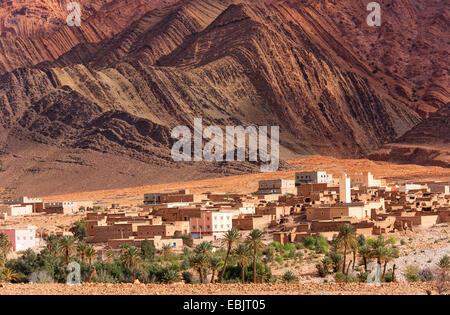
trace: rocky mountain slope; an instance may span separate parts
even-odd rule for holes
[[[0,2],[0,121],[0,144],[3,148],[1,160],[12,169],[18,155],[26,169],[40,169],[35,178],[42,178],[46,173],[54,171],[46,159],[40,160],[32,151],[38,144],[55,153],[50,161],[59,168],[56,151],[65,157],[76,152],[78,161],[101,152],[106,160],[111,161],[111,155],[153,169],[174,167],[170,155],[172,128],[179,125],[192,126],[194,117],[202,117],[204,125],[279,125],[282,157],[305,154],[322,154],[343,157],[363,156],[387,143],[393,142],[420,123],[425,123],[428,115],[448,102],[447,79],[444,65],[435,63],[414,76],[409,63],[395,63],[397,72],[377,62],[386,62],[385,55],[376,54],[375,45],[401,56],[396,46],[381,46],[390,40],[390,26],[402,33],[403,18],[396,17],[405,5],[413,5],[410,19],[420,23],[417,33],[423,32],[426,25],[417,19],[423,12],[410,0],[399,1],[386,7],[386,23],[377,30],[365,26],[366,6],[328,0],[314,1],[269,1],[259,3],[237,0],[142,1],[110,0],[83,2],[83,22],[80,28],[61,25],[65,13],[61,10],[53,10],[53,6],[60,8],[62,1],[35,2],[22,11],[20,2]],[[211,176],[212,172],[233,173],[256,171],[255,165],[222,163],[199,167],[198,176]],[[440,60],[444,53],[443,45],[423,34],[432,52],[432,60]],[[20,190],[20,176],[12,180],[8,170],[0,174],[0,180]],[[430,82],[430,76],[440,79],[413,95],[408,92],[420,82]],[[79,170],[89,178],[89,169],[97,169],[96,174],[106,173],[106,162]],[[447,18],[438,5],[426,10],[431,17]],[[428,31],[437,36],[444,26],[439,23]],[[36,23],[32,21],[43,15],[53,23]],[[95,185],[82,187],[88,189],[101,188],[102,181],[96,180]],[[72,172],[63,166],[58,176]],[[147,183],[155,183],[159,179],[153,178]],[[416,102],[411,102],[412,97],[421,99]],[[426,49],[419,54],[428,54]]]

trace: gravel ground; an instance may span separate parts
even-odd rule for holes
[[[315,283],[303,284],[218,284],[190,285],[178,283],[169,285],[155,284],[85,284],[78,286],[70,286],[62,284],[0,284],[0,295],[14,295],[18,294],[23,295],[260,295],[377,295],[426,295],[428,290],[437,295],[433,283],[390,283],[378,285],[362,284]]]

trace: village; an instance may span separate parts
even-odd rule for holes
[[[358,240],[385,239],[401,234],[409,237],[417,230],[443,226],[450,221],[450,187],[448,182],[430,182],[406,181],[398,183],[375,178],[370,172],[365,172],[335,176],[323,171],[295,172],[295,178],[258,181],[258,190],[249,194],[218,192],[190,193],[189,189],[167,192],[149,192],[144,195],[141,203],[133,206],[113,204],[107,207],[96,206],[94,201],[73,201],[45,202],[41,199],[24,197],[14,200],[4,200],[0,207],[0,234],[6,235],[11,244],[13,253],[49,248],[49,241],[56,238],[77,236],[73,229],[66,227],[41,228],[32,225],[8,226],[9,221],[19,218],[32,218],[63,216],[76,218],[76,223],[82,223],[85,228],[84,242],[94,249],[99,258],[111,255],[118,258],[126,247],[143,248],[149,244],[164,257],[167,252],[183,254],[190,248],[199,248],[208,243],[213,251],[222,249],[233,232],[239,233],[240,239],[251,238],[254,231],[258,231],[265,246],[275,245],[281,248],[304,248],[311,239],[316,249],[321,241],[331,247],[337,236],[349,226]],[[320,276],[328,275],[328,263],[316,259],[316,267]],[[342,259],[334,268],[335,272],[342,268]],[[342,271],[346,273],[344,258]]]
[[[439,182],[409,183],[398,185],[374,178],[370,172],[355,174],[335,179],[324,171],[296,173],[295,180],[269,180],[259,181],[259,191],[248,195],[217,193],[213,192],[209,193],[195,194],[185,190],[167,193],[149,193],[144,195],[143,203],[138,207],[121,207],[115,203],[108,208],[94,210],[93,201],[63,202],[43,203],[42,199],[23,197],[17,200],[4,200],[0,207],[0,219],[7,223],[9,218],[18,216],[85,213],[89,243],[102,244],[116,250],[125,243],[139,246],[142,240],[150,240],[158,250],[167,244],[180,251],[187,242],[218,241],[233,227],[244,233],[257,228],[266,233],[266,238],[284,244],[288,242],[302,242],[306,237],[321,234],[330,241],[344,223],[348,223],[354,226],[358,234],[368,237],[390,233],[396,231],[414,230],[415,227],[428,227],[441,223],[450,222],[450,200],[449,183]],[[17,236],[11,239],[17,252],[34,247],[40,242],[34,226],[14,229],[1,228],[0,233]]]

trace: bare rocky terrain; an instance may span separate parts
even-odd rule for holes
[[[26,295],[281,295],[384,295],[426,295],[428,290],[436,295],[433,283],[392,283],[382,284],[379,286],[367,284],[355,284],[347,283],[343,284],[327,283],[289,284],[219,284],[189,285],[180,283],[167,285],[161,284],[83,284],[79,286],[70,286],[62,284],[0,284],[0,295],[13,295],[17,294]]]

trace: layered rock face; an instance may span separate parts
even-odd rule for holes
[[[194,118],[202,118],[204,125],[281,126],[281,157],[299,154],[320,154],[344,157],[357,157],[365,155],[387,143],[392,142],[426,119],[427,112],[442,107],[445,100],[442,93],[420,101],[428,107],[412,105],[408,92],[414,79],[402,78],[379,66],[380,71],[374,71],[372,63],[361,56],[370,46],[377,31],[362,25],[367,15],[364,5],[351,5],[345,8],[333,1],[268,1],[259,3],[235,0],[145,1],[105,0],[83,2],[87,12],[80,28],[54,23],[28,23],[37,17],[51,11],[54,19],[61,21],[63,11],[51,10],[52,5],[61,6],[61,1],[49,1],[47,6],[37,0],[34,11],[27,7],[23,16],[11,13],[21,5],[1,2],[1,16],[9,16],[1,22],[0,51],[0,139],[4,156],[9,158],[26,147],[27,155],[32,155],[32,146],[38,143],[56,150],[78,154],[79,159],[91,152],[111,154],[143,163],[150,168],[171,167],[170,149],[174,140],[169,137],[171,129],[179,125],[192,126]],[[254,171],[255,166],[232,164],[232,173]],[[336,15],[355,26],[343,27]],[[226,163],[213,165],[215,171],[229,167]],[[378,28],[380,38],[391,32]],[[351,33],[358,33],[355,42],[351,42]],[[383,57],[374,54],[373,58],[384,61]],[[447,87],[439,80],[444,93]],[[14,18],[20,23],[7,22]],[[207,166],[203,171],[211,173]],[[362,26],[357,32],[355,25]]]

